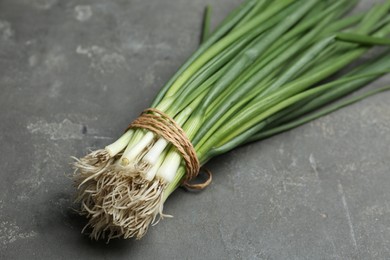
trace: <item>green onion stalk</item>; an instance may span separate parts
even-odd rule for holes
[[[298,126],[374,94],[390,89],[385,87],[365,92],[358,96],[342,98],[390,72],[390,39],[386,38],[390,32],[390,1],[375,5],[365,13],[347,15],[359,1],[355,0],[279,0],[247,0],[235,10],[210,34],[211,7],[206,9],[202,42],[198,49],[160,91],[150,107],[167,114],[181,127],[192,144],[201,166],[214,157],[246,143],[263,139]],[[78,188],[77,199],[81,206],[80,212],[88,218],[87,229],[93,239],[124,237],[142,239],[150,226],[166,216],[163,212],[163,204],[173,191],[180,187],[186,175],[186,166],[182,156],[171,143],[151,131],[139,128],[132,128],[127,131],[115,142],[80,159],[75,159],[74,179]],[[376,45],[382,46],[377,57],[361,59],[364,55]],[[359,65],[350,67],[351,62]]]

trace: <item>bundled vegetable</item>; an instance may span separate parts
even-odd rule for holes
[[[149,109],[145,110],[116,142],[76,160],[74,178],[78,188],[77,200],[81,205],[81,213],[87,216],[92,238],[135,237],[139,240],[147,231],[149,226],[164,217],[163,206],[170,194],[181,185],[191,189],[201,189],[211,182],[211,174],[206,171],[208,177],[205,183],[192,184],[191,180],[199,173],[199,168],[212,158],[245,143],[260,140],[300,125],[373,94],[390,89],[386,87],[374,90],[325,106],[357,90],[390,71],[390,39],[385,38],[390,32],[390,1],[374,6],[369,12],[342,17],[359,1],[347,0],[248,0],[230,14],[212,34],[208,35],[209,21],[209,12],[206,16],[203,42],[199,48],[162,89]],[[385,45],[377,57],[362,60],[359,66],[348,70],[348,65],[357,60],[375,45]]]

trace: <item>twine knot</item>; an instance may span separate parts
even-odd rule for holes
[[[200,163],[195,150],[192,144],[181,127],[170,117],[166,114],[154,108],[148,108],[143,111],[138,118],[133,121],[128,127],[127,130],[133,128],[140,128],[149,130],[163,138],[174,146],[181,155],[186,165],[186,176],[181,184],[188,189],[200,190],[205,188],[211,183],[212,177],[211,172],[206,169],[203,169],[207,175],[207,179],[203,183],[191,184],[189,182],[198,176],[200,169]]]

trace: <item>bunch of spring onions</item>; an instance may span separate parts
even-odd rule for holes
[[[150,107],[157,109],[168,115],[182,128],[193,145],[201,165],[216,156],[246,143],[263,139],[302,124],[373,94],[390,89],[386,87],[369,91],[351,98],[338,100],[386,74],[390,69],[390,39],[386,38],[390,32],[390,1],[386,1],[363,13],[348,15],[358,0],[247,0],[229,15],[213,33],[209,34],[209,12],[206,16],[202,45],[198,49],[161,90]],[[165,216],[162,211],[164,202],[175,189],[179,187],[186,175],[185,164],[180,153],[165,139],[148,130],[133,127],[124,133],[116,142],[76,160],[74,178],[78,188],[77,200],[81,205],[81,211],[88,219],[87,227],[92,238],[135,237],[139,240],[147,231],[149,226]],[[376,45],[382,45],[378,50],[378,56],[370,59],[361,57]],[[360,58],[359,67],[347,66]]]

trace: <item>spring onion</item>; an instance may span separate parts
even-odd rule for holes
[[[215,156],[226,152],[246,143],[263,139],[298,126],[374,94],[390,89],[385,87],[369,91],[357,96],[338,100],[390,72],[390,39],[386,38],[390,33],[390,0],[375,6],[365,13],[344,16],[359,2],[355,0],[283,0],[279,1],[265,0],[247,0],[229,15],[214,32],[210,33],[211,8],[207,7],[201,46],[161,90],[150,107],[167,114],[182,129],[194,148],[201,166]],[[90,236],[95,239],[123,237],[140,239],[145,235],[150,225],[167,216],[163,212],[163,204],[173,191],[181,186],[186,175],[186,165],[182,155],[170,141],[152,131],[142,128],[130,128],[116,141],[75,161],[75,181],[78,188],[77,200],[81,205],[81,211],[89,220],[85,230],[91,230]],[[382,45],[379,55],[370,59],[360,58],[377,45]],[[352,69],[349,65],[360,59],[360,65]]]

